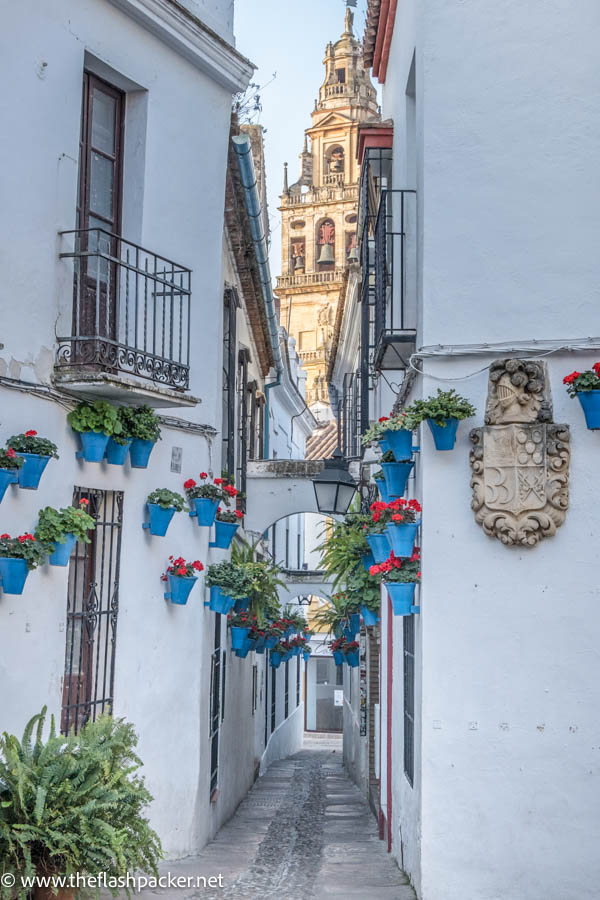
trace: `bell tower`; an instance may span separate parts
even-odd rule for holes
[[[296,340],[297,349],[307,373],[307,403],[322,422],[331,416],[326,380],[327,365],[340,294],[344,287],[347,266],[358,261],[357,244],[357,220],[359,168],[357,158],[358,127],[362,123],[380,119],[376,93],[362,59],[361,46],[353,35],[353,14],[348,7],[345,17],[344,31],[337,42],[327,44],[324,57],[325,76],[312,112],[312,123],[305,133],[298,180],[289,186],[286,163],[280,210],[282,217],[282,263],[276,291],[280,301],[281,322]]]

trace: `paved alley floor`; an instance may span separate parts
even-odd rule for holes
[[[141,895],[204,900],[250,900],[275,897],[284,900],[315,900],[344,897],[353,900],[414,900],[415,895],[406,878],[386,851],[385,844],[378,839],[376,821],[362,795],[343,770],[341,736],[307,736],[303,751],[273,764],[255,784],[232,818],[198,856],[177,862],[164,863],[160,868],[174,875],[222,876],[222,888],[144,891]]]

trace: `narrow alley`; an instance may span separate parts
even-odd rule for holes
[[[176,876],[222,876],[222,888],[142,892],[142,896],[153,894],[168,899],[235,900],[278,897],[283,899],[345,897],[363,900],[415,900],[414,891],[378,837],[376,821],[364,798],[345,772],[342,763],[342,740],[336,735],[306,735],[303,750],[288,758],[274,763],[256,783],[233,817],[199,855],[176,863],[163,863],[160,870]]]

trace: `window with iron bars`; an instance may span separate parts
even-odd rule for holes
[[[91,543],[76,542],[70,559],[67,587],[66,645],[61,718],[62,733],[77,732],[88,721],[94,721],[101,713],[113,713],[115,658],[119,601],[120,560],[123,506],[123,492],[100,490],[76,486],[74,490],[73,504],[77,509],[82,498],[87,500],[89,514],[95,519],[96,528],[90,532]]]
[[[214,650],[211,659],[210,706],[209,738],[211,747],[210,751],[211,761],[210,789],[211,798],[218,785],[219,752],[220,712],[221,694],[221,614],[215,614]]]
[[[227,288],[224,293],[223,308],[223,334],[222,411],[223,433],[222,467],[230,473],[235,473],[235,421],[236,401],[235,390],[236,368],[236,314],[239,304],[235,290],[231,288]]]
[[[404,772],[409,783],[413,787],[414,775],[414,724],[415,702],[415,633],[414,616],[404,616],[403,621],[403,658],[404,704]]]
[[[342,400],[339,409],[339,430],[342,453],[346,459],[360,459],[362,450],[361,443],[361,382],[360,371],[345,374],[343,381]]]

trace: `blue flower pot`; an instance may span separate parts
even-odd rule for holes
[[[388,524],[386,530],[394,555],[400,557],[408,557],[412,556],[417,533],[420,523],[400,523],[398,524]]]
[[[344,654],[347,664],[351,667],[357,667],[359,664],[359,650],[352,650],[354,651],[349,651]]]
[[[209,608],[214,612],[226,615],[230,612],[233,607],[235,601],[229,596],[223,593],[222,592],[220,587],[214,584],[210,589],[210,595]]]
[[[413,432],[404,429],[398,430],[387,430],[384,435],[384,439],[394,455],[396,461],[399,462],[403,460],[410,460],[413,452]]]
[[[72,551],[76,543],[77,539],[74,534],[68,533],[64,535],[65,539],[65,543],[55,543],[53,552],[49,557],[49,564],[55,566],[66,566],[69,562]]]
[[[375,479],[375,483],[379,492],[382,502],[388,503],[390,499],[386,483],[384,478],[379,479]]]
[[[590,431],[600,429],[600,390],[592,390],[590,391],[581,391],[577,393],[577,397],[584,412],[587,427]]]
[[[8,594],[21,595],[29,572],[26,560],[19,558],[10,558],[0,557],[0,579],[3,593]]]
[[[219,505],[219,501],[203,497],[193,499],[194,508],[189,513],[191,517],[196,517],[199,526],[204,527],[209,527],[213,525],[217,509]]]
[[[249,610],[249,602],[250,604],[249,598],[236,599],[234,605],[234,612],[241,612]]]
[[[89,432],[78,432],[81,441],[82,449],[76,453],[76,458],[82,458],[88,462],[101,462],[104,458],[107,446],[111,436],[101,432],[91,431]]]
[[[24,459],[24,464],[18,471],[18,483],[20,488],[37,490],[42,475],[51,456],[44,456],[37,454],[21,452],[17,454]]]
[[[119,443],[111,437],[106,448],[106,459],[109,464],[123,466],[127,458],[132,442],[132,440],[128,440],[125,444]]]
[[[254,652],[261,654],[265,652],[266,645],[266,641],[264,636],[258,638],[258,640],[254,647]]]
[[[210,546],[222,549],[228,549],[239,526],[238,523],[230,523],[217,520],[215,522],[215,537],[214,541],[210,543]]]
[[[265,639],[265,647],[269,650],[273,648],[278,641],[278,640],[277,636],[271,636],[271,637]]]
[[[367,627],[376,625],[379,620],[377,613],[362,605],[360,608],[364,624]]]
[[[242,649],[243,647],[249,631],[249,627],[245,627],[231,626],[231,646],[233,650]]]
[[[168,582],[169,590],[163,594],[165,599],[169,599],[173,604],[183,605],[187,604],[188,597],[194,585],[198,579],[195,577],[187,577],[177,576],[168,574]]]
[[[281,662],[281,653],[277,652],[270,652],[270,663],[273,668],[278,668]]]
[[[130,463],[133,468],[147,468],[150,455],[155,445],[156,441],[152,441],[135,438],[132,441],[130,448]]]
[[[0,468],[0,502],[2,501],[7,487],[10,484],[19,482],[18,481],[17,469]]]
[[[405,494],[408,479],[414,465],[414,462],[395,462],[393,463],[383,463],[382,467],[390,500],[400,498]]]
[[[367,554],[363,554],[362,558],[362,562],[365,569],[368,573],[371,566],[375,565],[375,559],[372,552]]]
[[[306,651],[304,651],[303,654],[303,658],[306,663],[310,658],[310,652]]]
[[[333,655],[334,661],[337,666],[342,665],[344,661],[344,655],[341,650],[335,650],[334,652],[333,650]]]
[[[240,648],[233,651],[238,658],[246,658],[251,648],[250,643],[246,640]]]
[[[382,453],[383,454],[389,451],[391,448],[388,441],[384,438],[383,438],[378,441],[378,442],[380,449]]]
[[[428,418],[427,422],[433,436],[436,449],[441,451],[450,450],[454,448],[459,420],[453,417],[446,418],[446,426],[437,425],[432,419]]]
[[[386,587],[392,603],[393,614],[400,616],[409,615],[418,609],[413,606],[414,597],[416,584],[414,582],[410,583],[391,583],[386,583]]]
[[[348,629],[356,634],[360,631],[360,613],[354,613],[349,615],[349,622]]]
[[[141,524],[143,528],[149,530],[151,535],[160,536],[165,536],[169,525],[176,511],[175,507],[164,508],[158,504],[150,503],[146,504],[149,515],[149,522]]]
[[[391,547],[387,534],[385,532],[381,534],[369,534],[366,538],[375,559],[375,563],[383,563],[390,557]]]

